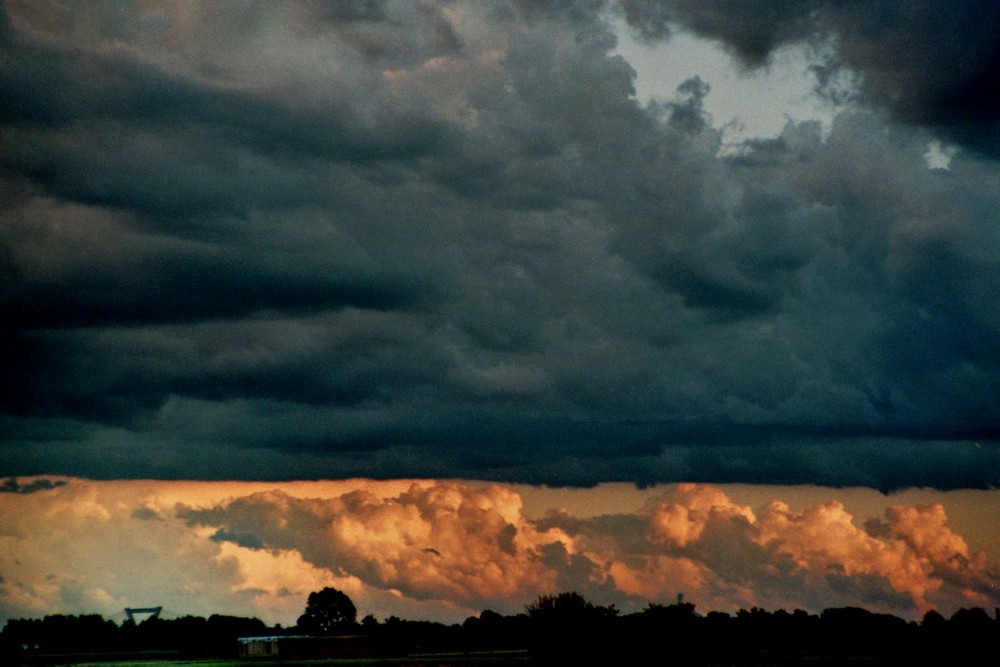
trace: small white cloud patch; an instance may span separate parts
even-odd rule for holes
[[[952,158],[957,154],[958,150],[956,146],[942,143],[940,140],[934,140],[928,143],[928,150],[923,156],[927,163],[929,169],[949,170]]]

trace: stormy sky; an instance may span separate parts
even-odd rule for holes
[[[271,622],[293,622],[308,592],[332,584],[350,593],[363,613],[458,620],[485,607],[516,612],[537,593],[572,589],[627,610],[685,592],[703,608],[865,606],[913,618],[930,608],[999,605],[1000,426],[1000,4],[989,2],[795,0],[779,3],[703,0],[233,2],[5,0],[0,24],[0,476],[0,618],[163,604],[181,613],[254,612]]]
[[[987,488],[1000,482],[1000,245],[996,226],[1000,211],[1000,8],[987,2],[597,2],[108,2],[9,2],[0,16],[0,112],[3,472],[115,478],[277,479],[420,476],[579,485],[615,480],[645,483],[688,481]],[[726,88],[727,80],[763,81],[780,67],[803,81],[798,109],[767,99],[768,87]],[[732,79],[713,80],[678,44],[701,44],[725,59]],[[754,135],[760,108],[784,123]],[[670,90],[657,88],[673,71],[686,77]]]
[[[1000,481],[1000,327],[997,219],[1000,212],[1000,10],[992,3],[788,3],[644,2],[56,3],[11,1],[0,23],[3,220],[0,242],[4,464],[8,473],[173,478],[459,477],[559,484],[684,481],[983,487]],[[822,98],[835,111],[828,122],[790,119],[776,135],[729,141],[706,108],[711,97],[751,108],[697,72],[674,89],[637,95],[637,72],[619,51],[620,35],[646,46],[664,45],[661,69],[671,68],[670,38],[678,34],[710,40],[745,77],[768,69],[771,55],[797,46],[803,98]],[[944,169],[928,164],[930,146],[951,156]]]

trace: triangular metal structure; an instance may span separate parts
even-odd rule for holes
[[[137,608],[125,608],[124,611],[128,620],[135,622],[135,614],[150,614],[144,620],[151,618],[158,618],[163,609],[161,605],[157,607]]]

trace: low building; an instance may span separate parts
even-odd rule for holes
[[[302,659],[383,657],[401,654],[382,637],[369,635],[316,636],[277,636],[238,637],[240,658],[261,658],[276,657],[293,660]]]
[[[259,636],[257,637],[242,637],[238,638],[239,648],[239,657],[243,658],[250,657],[269,657],[279,655],[279,641],[289,639],[289,637],[279,636]]]

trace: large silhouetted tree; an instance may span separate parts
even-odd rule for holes
[[[308,598],[305,613],[297,620],[297,625],[300,630],[312,635],[328,635],[338,633],[355,625],[357,611],[353,603],[347,595],[339,590],[328,587],[320,591],[311,593]]]

